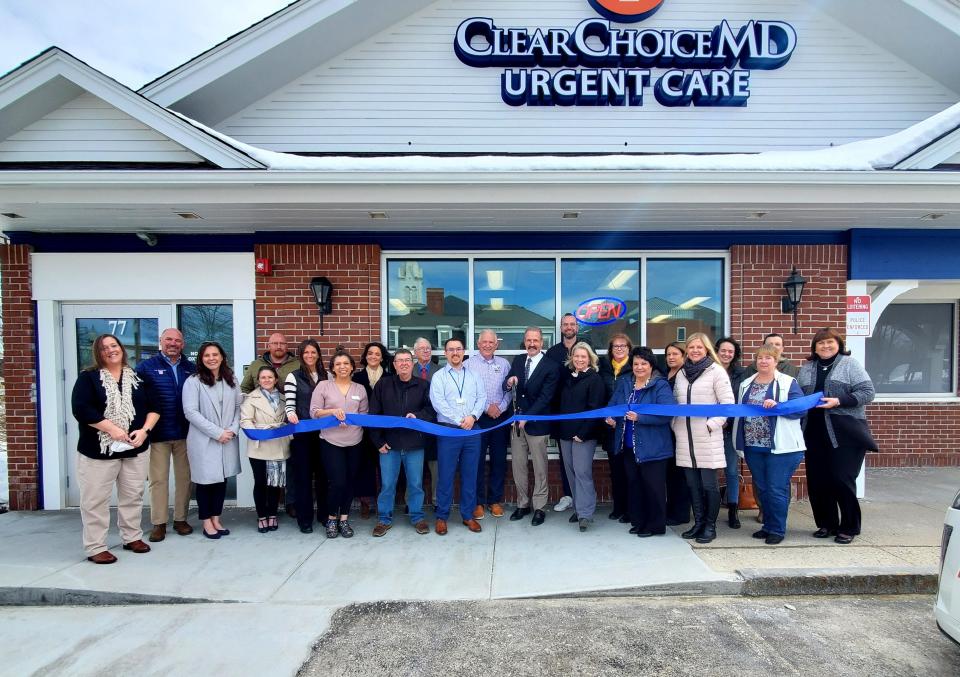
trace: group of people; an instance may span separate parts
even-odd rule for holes
[[[384,536],[393,524],[399,484],[405,485],[404,508],[417,534],[427,534],[425,474],[429,473],[435,533],[446,535],[459,474],[459,514],[464,527],[478,533],[486,515],[503,518],[508,449],[517,501],[509,520],[541,525],[547,517],[549,439],[559,445],[565,496],[555,509],[574,508],[569,520],[581,531],[589,530],[598,503],[592,468],[598,445],[607,451],[613,497],[612,519],[630,525],[629,533],[642,537],[663,535],[669,525],[694,522],[681,536],[704,543],[714,540],[721,503],[720,470],[724,470],[729,525],[740,528],[737,510],[741,458],[749,466],[764,525],[753,536],[773,545],[784,539],[793,472],[804,458],[818,536],[849,544],[861,530],[855,482],[866,451],[874,448],[863,410],[875,393],[867,373],[847,352],[840,332],[827,328],[814,334],[808,358],[798,371],[783,356],[783,337],[768,335],[749,366],[740,365],[741,347],[732,337],[715,342],[701,332],[665,347],[663,368],[651,348],[633,346],[627,334],[613,334],[603,357],[577,335],[577,318],[568,314],[561,321],[561,341],[544,352],[542,330],[530,326],[523,335],[524,352],[510,361],[496,354],[499,337],[489,328],[478,333],[476,354],[468,359],[462,339],[450,338],[442,346],[446,363],[441,369],[432,359],[432,344],[423,338],[391,355],[380,342],[366,344],[358,362],[339,346],[326,362],[316,340],[303,340],[293,355],[283,334],[270,335],[266,354],[249,366],[241,382],[230,369],[224,348],[214,341],[199,346],[196,365],[183,355],[183,335],[174,328],[162,332],[159,354],[131,369],[122,343],[114,335],[100,335],[93,344],[94,366],[80,374],[72,395],[73,412],[80,426],[78,473],[87,559],[102,565],[117,561],[106,545],[111,492],[117,488],[119,526],[124,550],[150,552],[140,527],[144,480],[149,478],[153,543],[166,538],[169,468],[174,467],[173,530],[181,536],[193,533],[186,516],[193,482],[203,537],[215,540],[231,534],[221,521],[228,479],[241,472],[239,438],[242,429],[268,430],[330,416],[339,423],[319,431],[247,441],[259,533],[277,530],[281,496],[304,534],[323,523],[327,538],[354,536],[349,514],[355,497],[360,499],[362,514],[376,496],[375,537]],[[825,394],[819,406],[807,412],[742,418],[649,415],[632,412],[604,419],[582,415],[607,406],[658,404],[753,404],[768,408],[818,391]],[[348,414],[370,414],[416,419],[452,429],[450,435],[432,435],[415,426],[363,427],[347,423]],[[504,422],[512,416],[568,415],[562,419]]]

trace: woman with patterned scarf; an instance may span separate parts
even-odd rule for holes
[[[103,334],[95,339],[92,350],[95,365],[81,372],[72,391],[72,412],[79,425],[77,469],[84,545],[88,560],[97,564],[112,564],[118,560],[109,550],[106,542],[110,521],[109,502],[115,485],[118,498],[118,524],[124,549],[138,553],[150,552],[150,548],[142,539],[141,524],[143,497],[148,465],[149,434],[159,419],[160,408],[148,383],[140,380],[128,363],[126,351],[115,335]]]
[[[286,460],[290,455],[290,436],[267,440],[248,440],[247,452],[254,478],[254,500],[258,516],[258,533],[278,530],[277,510],[281,488],[286,486]],[[240,428],[261,429],[274,429],[286,424],[285,406],[282,395],[278,389],[279,374],[272,365],[262,365],[257,372],[257,388],[246,395],[241,405]]]
[[[603,435],[602,446],[607,452],[607,456],[612,488],[613,509],[608,518],[625,524],[631,520],[628,514],[628,495],[626,471],[624,467],[625,456],[620,448],[615,448],[614,439],[614,431],[611,429]],[[630,359],[634,344],[625,333],[613,333],[609,341],[607,355],[600,357],[598,371],[605,385],[605,402],[609,402],[613,395],[618,377],[631,374]]]

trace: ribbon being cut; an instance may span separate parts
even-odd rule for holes
[[[572,414],[552,415],[514,415],[494,428],[463,430],[413,418],[363,414],[347,414],[345,424],[381,428],[406,428],[438,436],[457,437],[476,435],[520,421],[550,421],[615,418],[624,416],[628,410],[640,414],[670,417],[724,417],[728,418],[781,416],[804,412],[819,405],[823,396],[822,391],[811,395],[781,403],[768,409],[755,405],[744,404],[716,405],[660,405],[656,404],[640,405],[620,405]],[[341,424],[333,415],[271,429],[242,429],[249,439],[262,441],[291,435],[297,433],[314,432]]]

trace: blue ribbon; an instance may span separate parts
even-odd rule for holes
[[[466,430],[412,418],[365,414],[347,414],[345,422],[349,425],[378,428],[404,428],[443,437],[462,437],[475,435],[509,425],[517,421],[553,421],[616,418],[623,417],[628,410],[640,414],[667,417],[720,417],[729,418],[783,416],[802,413],[817,406],[822,398],[822,391],[811,395],[781,403],[767,410],[760,405],[744,404],[689,405],[637,404],[610,406],[594,410],[571,414],[549,415],[515,415],[490,428]],[[312,419],[271,429],[243,429],[244,434],[251,440],[264,441],[301,433],[314,432],[341,425],[333,415],[317,419]]]

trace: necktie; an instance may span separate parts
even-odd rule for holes
[[[531,368],[532,361],[532,357],[528,357],[526,361],[524,376],[525,376],[524,381],[526,382],[529,380]]]
[[[427,368],[421,364],[420,369],[420,378],[426,380],[427,378]]]

